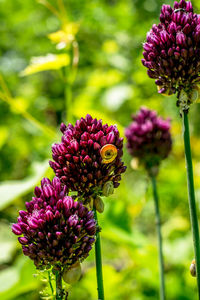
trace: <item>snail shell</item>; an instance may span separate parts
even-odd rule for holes
[[[109,163],[113,162],[117,156],[118,151],[117,150],[116,146],[112,144],[107,144],[103,146],[100,151],[100,154],[102,158],[102,163],[108,164]]]

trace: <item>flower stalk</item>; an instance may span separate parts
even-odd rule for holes
[[[95,251],[96,268],[97,284],[98,296],[98,300],[104,300],[104,295],[103,278],[102,265],[101,248],[100,232],[97,230],[96,234]],[[94,215],[98,228],[98,221],[96,209],[94,209]]]
[[[51,280],[51,274],[49,270],[48,272],[48,277],[49,285],[51,290],[51,294],[54,295],[54,291]]]
[[[65,102],[66,118],[66,122],[68,123],[72,122],[72,91],[71,87],[72,89],[70,82],[68,82],[70,81],[66,82],[65,93]]]
[[[165,288],[164,269],[164,264],[163,253],[162,240],[161,225],[161,221],[159,205],[159,200],[157,190],[156,177],[152,175],[151,178],[152,187],[153,191],[153,195],[155,207],[156,223],[158,239],[159,255],[159,259],[160,277],[160,298],[161,300],[165,300],[166,299],[165,294]]]
[[[64,292],[62,288],[62,277],[61,272],[60,270],[56,270],[55,274],[56,280],[56,300],[63,300],[64,294]]]
[[[192,156],[191,156],[190,135],[189,130],[188,113],[187,111],[183,111],[182,117],[183,123],[183,134],[185,151],[185,155],[187,174],[188,197],[189,201],[189,206],[191,225],[192,229],[193,239],[195,257],[196,265],[196,269],[197,285],[199,298],[197,299],[200,299],[200,249],[199,230],[197,212],[195,198],[194,184],[193,175]]]

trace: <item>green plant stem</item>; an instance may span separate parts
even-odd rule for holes
[[[74,40],[72,43],[72,64],[70,72],[70,77],[68,73],[69,72],[66,68],[65,83],[66,84],[65,91],[65,104],[66,118],[66,122],[69,123],[73,121],[73,108],[72,89],[74,81],[75,81],[78,67],[79,57],[79,49],[77,41]]]
[[[98,231],[96,234],[95,251],[96,268],[97,284],[98,296],[98,300],[104,300],[104,291],[103,282],[102,265],[101,248],[100,234]],[[94,209],[94,213],[95,219],[97,223],[97,228],[98,226],[98,221],[96,209]]]
[[[188,113],[187,111],[183,111],[183,117],[182,115],[183,123],[183,134],[185,150],[185,155],[187,174],[187,178],[188,194],[189,204],[190,218],[192,230],[193,237],[193,241],[195,257],[196,267],[197,281],[198,295],[198,299],[200,299],[200,247],[199,234],[199,230],[197,212],[195,198],[194,184],[193,175],[192,156],[191,156],[190,135],[189,130]]]
[[[63,300],[64,292],[63,294],[62,284],[62,280],[61,271],[59,270],[57,270],[55,275],[56,277],[56,300]]]
[[[14,104],[14,100],[12,98],[8,98],[8,96],[0,92],[0,99],[1,99],[10,105],[11,109],[14,106],[18,113],[19,113],[27,120],[44,133],[44,135],[48,135],[51,138],[55,137],[55,132],[49,127],[41,123],[30,114],[26,111],[19,108],[18,109],[16,105],[15,107]]]
[[[70,82],[66,82],[65,93],[65,104],[66,118],[66,122],[68,123],[72,122],[72,95],[71,84]]]
[[[152,187],[153,191],[153,195],[155,206],[156,223],[158,239],[159,255],[159,259],[160,277],[160,298],[161,300],[165,300],[165,289],[164,270],[164,263],[162,245],[162,241],[161,226],[161,222],[159,206],[159,200],[157,190],[156,180],[155,176],[151,176]]]
[[[48,271],[48,275],[49,285],[51,290],[52,296],[54,293],[53,287],[51,281],[51,276],[50,271]]]

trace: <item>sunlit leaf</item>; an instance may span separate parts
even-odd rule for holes
[[[0,298],[5,300],[14,299],[17,297],[15,296],[25,293],[29,291],[33,291],[38,288],[40,283],[38,279],[32,275],[37,272],[36,271],[35,267],[32,261],[27,258],[23,256],[21,256],[17,261],[13,267],[9,268],[6,269],[0,272],[1,287],[0,290]]]
[[[0,224],[0,242],[1,246],[0,257],[0,263],[5,263],[9,261],[11,259],[14,246],[16,242],[16,238],[15,237],[11,231],[11,229],[9,225],[2,222]]]
[[[129,233],[119,227],[116,226],[112,224],[108,225],[109,224],[108,222],[102,231],[101,235],[105,238],[118,244],[125,245],[123,246],[131,245],[132,247],[136,247],[141,246],[142,242],[143,244],[143,240],[142,236],[137,233],[137,240],[136,237],[136,233],[131,232]]]
[[[62,30],[57,31],[52,33],[48,35],[48,38],[54,43],[58,44],[58,48],[63,48],[74,41],[75,40],[75,36],[77,33],[79,29],[79,25],[80,24],[71,22],[72,23],[68,23],[64,26],[63,26]]]
[[[21,97],[16,97],[18,98],[13,99],[11,107],[11,110],[15,113],[21,113],[26,111],[28,107],[29,103],[27,100]]]
[[[4,209],[5,208],[9,205],[17,198],[25,194],[31,190],[39,181],[48,168],[48,162],[46,161],[42,163],[37,163],[33,164],[33,174],[30,176],[22,180],[5,181],[5,182],[0,183],[0,192],[1,196],[0,205],[0,210]]]
[[[98,69],[94,71],[93,71],[90,76],[88,82],[88,86],[90,86],[98,88],[110,87],[112,85],[119,83],[123,77],[121,72],[115,69],[110,69],[107,71],[105,71]]]
[[[65,53],[63,54],[57,54],[59,55],[51,54],[47,54],[46,56],[34,57],[31,60],[31,64],[28,66],[21,72],[21,76],[25,76],[29,75],[43,71],[52,70],[57,70],[65,66],[68,66],[70,63],[70,58],[69,54]]]
[[[109,54],[112,54],[118,52],[119,48],[117,43],[115,42],[117,41],[111,40],[106,40],[103,44],[102,49],[103,47],[103,51]]]
[[[108,108],[113,111],[117,111],[124,102],[125,100],[130,99],[133,94],[133,90],[132,90],[131,86],[127,85],[118,85],[111,88],[106,91],[103,97],[103,104]]]
[[[1,297],[1,293],[9,289],[10,288],[19,281],[19,275],[17,269],[13,267],[10,267],[0,272],[0,283],[1,281],[0,290],[0,295]],[[6,299],[5,297],[4,300]]]
[[[0,148],[3,146],[6,141],[7,138],[9,133],[8,128],[4,127],[6,126],[1,126],[0,129]]]

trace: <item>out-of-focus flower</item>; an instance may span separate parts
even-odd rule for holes
[[[172,146],[172,141],[170,131],[170,120],[163,120],[161,117],[157,116],[156,112],[143,107],[142,107],[138,113],[133,116],[133,122],[126,128],[125,133],[127,140],[127,147],[130,154],[134,157],[138,158],[139,162],[145,165],[145,166],[149,172],[153,168],[159,166],[160,162],[168,156]]]
[[[90,211],[79,202],[75,202],[72,198],[66,195],[66,187],[61,185],[59,178],[55,177],[51,182],[48,178],[44,178],[41,182],[41,187],[35,187],[35,195],[30,202],[26,202],[27,211],[20,211],[17,223],[12,225],[12,229],[13,233],[20,236],[18,239],[22,245],[23,253],[33,260],[37,268],[49,268],[53,265],[69,268],[76,263],[81,262],[89,253],[95,240],[96,226],[92,211]]]
[[[75,127],[71,124],[66,125],[62,123],[60,129],[63,134],[61,143],[52,145],[53,156],[54,161],[50,161],[50,165],[56,174],[67,187],[72,191],[77,191],[78,196],[83,196],[83,198],[87,200],[87,196],[93,196],[102,195],[105,184],[109,182],[115,188],[117,188],[121,179],[121,173],[125,172],[126,168],[121,160],[123,152],[123,138],[120,138],[118,130],[116,126],[109,126],[106,124],[102,125],[102,120],[93,119],[89,114],[86,117],[76,121]]]
[[[64,48],[69,45],[74,41],[75,41],[75,37],[78,32],[80,25],[81,24],[70,22],[63,25],[61,30],[54,32],[49,34],[48,37],[52,42],[57,44],[57,48],[60,49]]]
[[[157,26],[155,23],[147,34],[147,40],[143,46],[144,49],[142,62],[144,66],[148,68],[147,72],[150,77],[156,79],[155,82],[157,84],[159,93],[168,94],[168,95],[179,92],[183,89],[189,94],[192,89],[196,87],[196,85],[200,80],[200,16],[194,13],[192,5],[190,1],[181,0],[178,4],[175,0],[173,9],[170,5],[163,5],[161,11],[160,18],[160,22]]]

